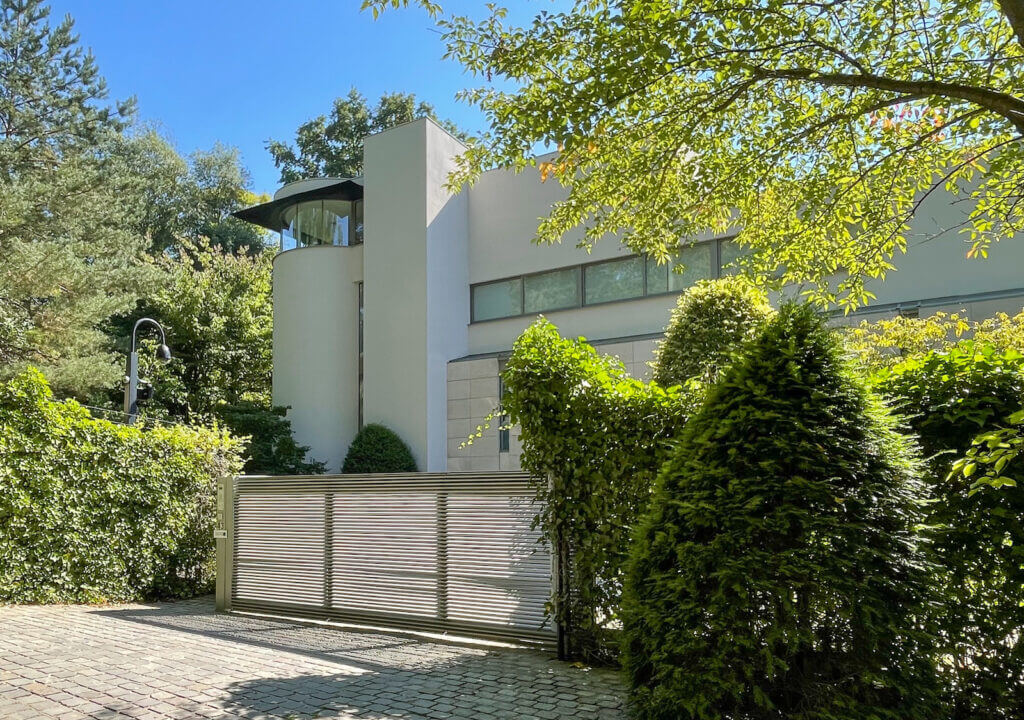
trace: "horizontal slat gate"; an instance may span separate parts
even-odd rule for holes
[[[529,476],[516,473],[470,474],[414,474],[353,476],[241,477],[235,481],[231,606],[237,610],[288,614],[411,629],[550,644],[556,636],[544,610],[551,593],[551,553],[540,532],[530,528],[536,511]]]

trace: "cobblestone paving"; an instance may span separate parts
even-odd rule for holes
[[[619,720],[624,717],[621,686],[616,672],[577,668],[535,651],[456,646],[402,636],[342,630],[289,621],[213,613],[211,598],[183,602],[105,607],[55,606],[0,607],[0,718],[7,720],[65,719],[218,718],[349,718],[358,720],[472,718]]]

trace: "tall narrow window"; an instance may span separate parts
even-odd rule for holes
[[[510,429],[508,426],[510,419],[508,415],[502,412],[499,416],[499,430],[498,428],[499,453],[508,453],[510,450]],[[507,388],[503,379],[503,375],[507,361],[501,358],[499,361],[499,389],[498,387],[500,409],[503,409]]]

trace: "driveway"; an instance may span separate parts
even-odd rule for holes
[[[624,717],[621,682],[614,671],[577,668],[535,651],[447,644],[405,636],[345,630],[292,621],[214,613],[212,598],[184,602],[103,607],[63,606],[0,607],[0,718],[6,720],[48,718],[162,718],[394,718],[555,719],[618,720]]]

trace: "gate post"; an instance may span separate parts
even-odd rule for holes
[[[568,621],[568,604],[566,600],[569,585],[566,581],[568,569],[568,550],[561,524],[556,517],[552,530],[552,536],[547,539],[551,544],[551,568],[552,590],[557,648],[557,659],[562,660],[568,660],[571,654]],[[547,476],[548,489],[550,493],[554,483],[553,473],[549,472]]]
[[[219,477],[217,484],[216,513],[214,532],[216,550],[216,573],[215,608],[219,611],[230,611],[233,579],[234,504],[234,476]]]

